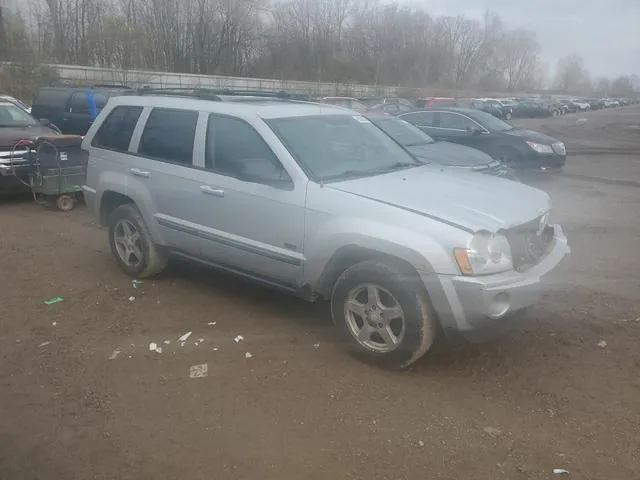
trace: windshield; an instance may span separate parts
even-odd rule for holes
[[[359,115],[322,115],[316,116],[272,119],[266,122],[280,138],[293,156],[312,179],[316,181],[330,181],[374,175],[422,165],[369,120]]]
[[[480,111],[475,111],[468,115],[485,128],[490,131],[495,132],[512,130],[514,127],[505,122],[490,114]]]
[[[15,127],[35,125],[37,122],[27,113],[20,108],[12,104],[2,104],[0,107],[0,126],[5,127]]]
[[[409,123],[403,120],[395,118],[371,118],[374,124],[384,131],[388,135],[401,145],[405,147],[413,147],[435,143],[435,140],[428,135]]]

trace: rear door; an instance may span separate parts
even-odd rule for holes
[[[132,149],[137,153],[128,170],[128,188],[136,192],[142,192],[148,197],[142,201],[147,202],[147,215],[152,217],[144,220],[153,222],[165,246],[195,257],[200,256],[200,244],[198,234],[197,213],[202,207],[202,196],[200,189],[202,173],[194,164],[194,157],[198,157],[198,151],[194,148],[199,112],[191,110],[160,108],[146,108],[142,120],[144,127],[139,133],[138,138],[134,138]]]
[[[95,216],[99,218],[99,196],[106,190],[113,189],[122,193],[122,185],[126,185],[131,161],[136,159],[130,155],[130,147],[138,121],[143,112],[143,106],[129,106],[121,105],[115,107],[109,114],[91,140],[90,155],[85,182],[84,193],[87,204]],[[105,172],[111,173],[107,176]]]
[[[495,134],[491,133],[476,121],[465,115],[455,112],[441,112],[440,121],[440,128],[447,131],[450,136],[449,140],[456,143],[478,149],[490,154],[492,153],[496,136]]]
[[[439,127],[440,113],[435,111],[425,111],[421,112],[416,112],[403,114],[398,117],[412,124],[426,133],[436,140],[441,140],[446,139],[446,134]]]

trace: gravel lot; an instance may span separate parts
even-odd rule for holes
[[[640,171],[639,106],[631,108],[522,123],[554,132],[580,154],[568,158],[567,174],[534,182],[553,196],[555,219],[563,224],[574,253],[565,268],[555,276],[542,303],[522,316],[515,331],[487,344],[448,346],[426,357],[406,372],[392,373],[364,365],[344,354],[333,335],[325,304],[310,305],[204,269],[178,264],[157,280],[135,285],[119,271],[108,249],[105,231],[97,228],[82,208],[68,214],[45,210],[23,198],[0,204],[2,274],[0,289],[0,479],[136,479],[505,479],[551,479],[555,467],[569,470],[573,479],[640,479],[640,255]],[[190,366],[207,363],[207,378],[189,379]],[[62,295],[64,302],[47,306],[42,300]],[[190,330],[194,332],[182,348],[177,339]],[[162,354],[149,351],[150,341],[162,346]]]

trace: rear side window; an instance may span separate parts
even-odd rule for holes
[[[100,127],[92,142],[92,146],[124,152],[128,150],[131,139],[138,120],[144,107],[126,106],[117,106],[109,115]]]
[[[478,125],[466,117],[462,115],[451,113],[441,113],[440,127],[443,128],[458,130],[466,130],[470,128],[477,128]]]
[[[436,125],[436,116],[437,112],[416,112],[418,113],[413,113],[402,116],[402,119],[417,126],[432,126]]]
[[[35,107],[35,105],[47,107],[57,107],[64,108],[69,98],[69,90],[55,89],[41,89],[38,94],[37,99],[33,102]]]
[[[198,118],[198,112],[185,110],[155,108],[151,113],[144,129],[138,150],[138,153],[155,159],[188,165],[192,165],[195,132]]]

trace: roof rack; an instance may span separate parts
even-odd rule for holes
[[[90,86],[93,88],[108,88],[125,89],[130,90],[133,88],[130,86],[119,84],[95,84]]]
[[[65,83],[57,83],[55,84],[47,85],[42,88],[61,88],[74,89],[72,88],[81,89],[99,88],[106,89],[132,90],[132,87],[126,85],[116,84],[93,84],[89,85],[87,84]]]
[[[137,95],[161,95],[185,97],[189,97],[214,101],[222,101],[224,96],[242,96],[253,97],[272,98],[284,100],[293,100],[306,101],[311,99],[311,96],[304,94],[294,94],[283,91],[272,92],[256,90],[238,90],[222,88],[223,89],[215,89],[194,87],[161,88],[141,87],[143,88],[129,90],[126,94]]]

